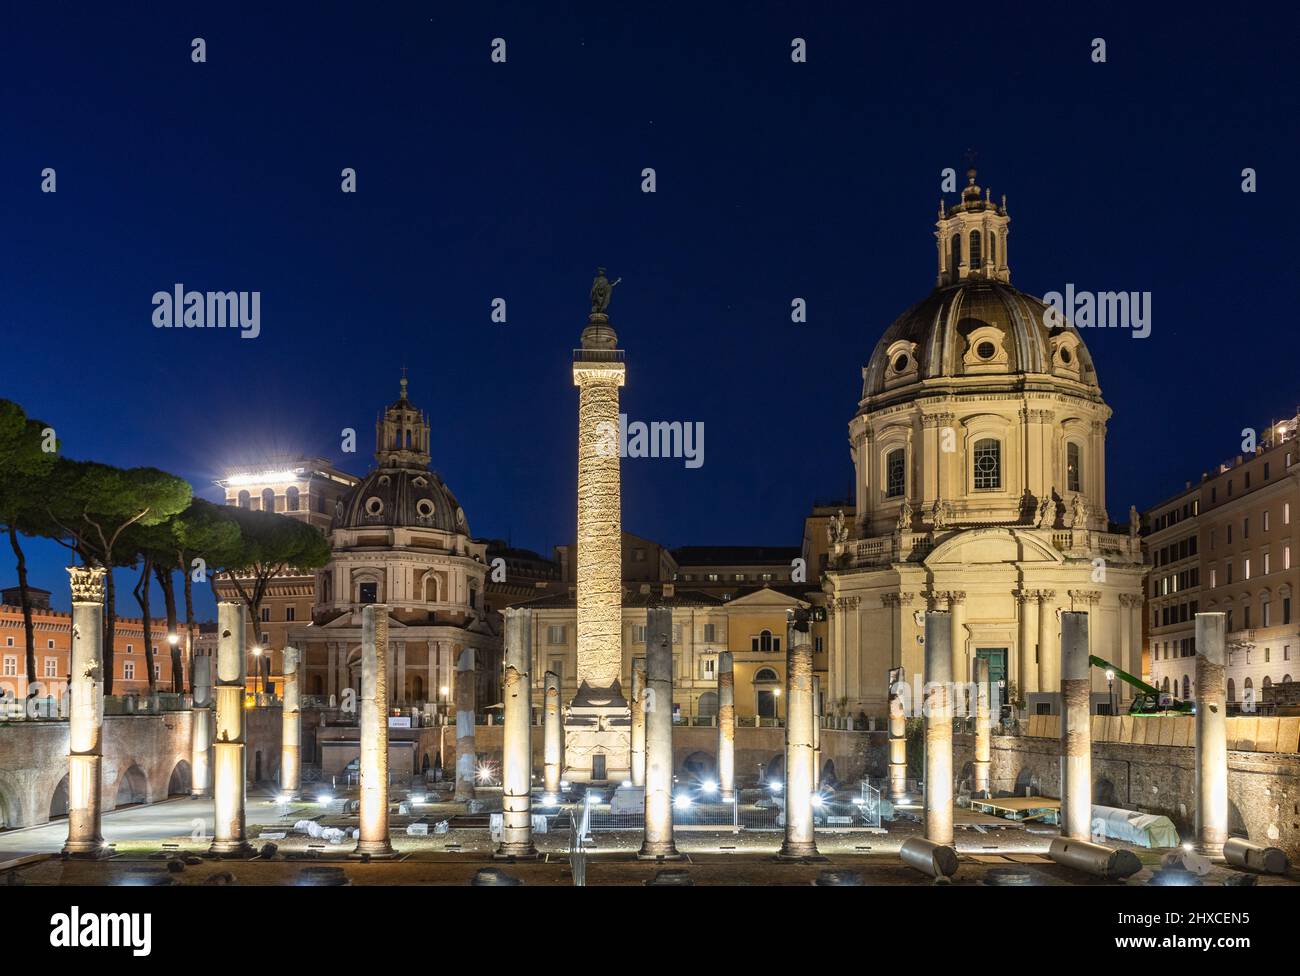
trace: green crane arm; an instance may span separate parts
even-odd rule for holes
[[[1107,661],[1095,655],[1090,655],[1089,660],[1091,664],[1097,667],[1113,671],[1118,678],[1133,686],[1146,694],[1159,698],[1159,690],[1128,673]]]

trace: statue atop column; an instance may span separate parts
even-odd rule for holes
[[[606,276],[606,271],[605,267],[599,267],[590,292],[591,306],[591,312],[595,314],[606,314],[612,297],[613,288],[621,282],[621,277],[611,283]]]

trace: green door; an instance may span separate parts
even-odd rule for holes
[[[1000,703],[1006,704],[1006,689],[1008,658],[1008,648],[977,648],[976,653],[977,658],[988,661],[989,680],[993,688],[998,690],[992,692]],[[993,718],[994,722],[998,721],[1001,717],[995,714]]]

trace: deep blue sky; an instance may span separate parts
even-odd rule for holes
[[[670,460],[624,463],[624,527],[670,544],[795,544],[813,498],[844,495],[852,477],[845,432],[860,393],[860,370],[885,326],[933,286],[940,171],[976,150],[981,184],[1009,197],[1013,283],[1035,295],[1065,286],[1153,292],[1153,335],[1085,332],[1110,406],[1108,507],[1114,517],[1161,499],[1238,449],[1240,428],[1289,412],[1300,398],[1292,356],[1297,263],[1291,223],[1298,149],[1294,11],[1217,10],[1213,17],[1090,6],[1066,13],[991,5],[814,4],[750,3],[724,14],[705,4],[312,4],[299,14],[248,4],[124,5],[84,12],[59,4],[7,4],[0,29],[0,324],[4,330],[0,392],[55,426],[68,454],[123,465],[155,465],[188,477],[209,498],[225,465],[285,452],[331,457],[360,474],[370,462],[375,412],[395,396],[401,363],[409,365],[412,399],[432,413],[434,462],[465,506],[473,531],[542,550],[574,535],[576,398],[569,370],[596,264],[623,278],[611,310],[629,361],[624,405],[632,419],[704,421],[706,464],[693,472]],[[179,282],[201,290],[261,290],[263,335],[152,328],[150,296]],[[67,604],[63,551],[33,543],[33,578]],[[339,430],[356,427],[362,452],[339,456]],[[790,63],[793,36],[808,39],[809,64]],[[792,297],[808,299],[808,324],[789,322]],[[343,166],[358,170],[359,193],[338,191]],[[509,324],[491,324],[489,303],[507,298]],[[190,38],[207,39],[208,63],[190,62]],[[507,64],[489,62],[491,38],[507,39]],[[40,193],[40,171],[57,169],[58,194]],[[658,193],[639,192],[644,166],[657,169]],[[1091,63],[1091,38],[1107,40],[1108,64]],[[1259,193],[1242,194],[1240,171],[1257,169]],[[12,557],[0,556],[0,580],[13,580]]]

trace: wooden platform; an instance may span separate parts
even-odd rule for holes
[[[1034,796],[1026,797],[971,798],[971,809],[996,817],[1018,821],[1036,820],[1050,815],[1059,814],[1060,800],[1051,798]]]

